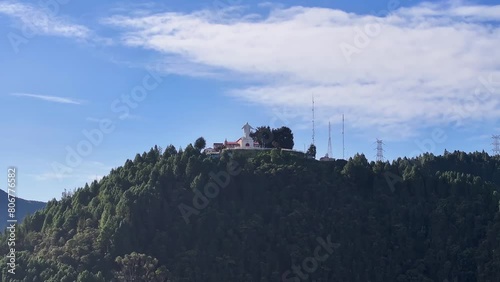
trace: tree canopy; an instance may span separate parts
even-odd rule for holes
[[[284,126],[279,128],[272,129],[268,126],[261,126],[256,128],[256,130],[250,134],[251,137],[265,148],[276,148],[293,149],[294,143],[293,138],[293,134],[290,128]]]
[[[71,195],[62,199],[49,201],[44,209],[29,216],[16,228],[16,274],[12,276],[4,266],[0,273],[0,281],[209,281],[348,281],[497,281],[500,271],[500,159],[483,152],[466,153],[457,151],[441,156],[425,154],[415,158],[400,158],[392,162],[370,162],[360,153],[347,160],[321,162],[294,155],[287,151],[276,149],[260,152],[250,158],[224,152],[220,159],[212,159],[189,144],[184,150],[169,146],[163,151],[158,147],[137,155],[101,179],[78,189]],[[0,243],[0,253],[9,254],[9,245]],[[2,243],[8,241],[8,232],[0,235]],[[3,255],[0,264],[6,266],[9,259]]]
[[[314,158],[316,157],[316,146],[313,144],[311,144],[308,149],[306,153],[306,155],[311,157]]]
[[[194,147],[196,149],[199,151],[203,150],[206,146],[206,142],[204,138],[203,137],[199,137],[195,142]]]

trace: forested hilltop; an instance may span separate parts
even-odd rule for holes
[[[6,267],[2,267],[2,281],[210,281],[261,282],[272,281],[498,281],[500,274],[500,215],[499,211],[500,159],[483,152],[469,153],[455,152],[437,156],[426,154],[414,159],[399,159],[392,162],[368,162],[364,155],[357,155],[347,161],[319,162],[275,149],[248,156],[224,151],[219,159],[209,157],[189,144],[183,151],[170,146],[163,150],[156,146],[147,153],[140,154],[102,179],[75,191],[74,195],[48,202],[46,208],[26,218],[17,231],[16,253],[18,264],[15,275],[8,274]],[[8,253],[8,244],[1,243],[0,253]],[[8,260],[4,255],[0,264],[5,266]],[[7,242],[6,234],[0,240]]]

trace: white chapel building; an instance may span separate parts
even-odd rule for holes
[[[214,150],[217,150],[223,147],[227,148],[228,149],[249,149],[260,148],[260,144],[252,139],[250,136],[251,130],[254,129],[253,127],[248,124],[248,122],[242,127],[243,131],[243,136],[241,137],[237,140],[233,142],[229,141],[226,139],[224,143],[214,143],[213,148],[214,146]]]

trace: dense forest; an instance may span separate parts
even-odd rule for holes
[[[441,156],[425,154],[413,159],[401,158],[392,162],[369,162],[361,153],[347,160],[320,162],[274,149],[250,156],[224,151],[220,158],[207,157],[197,146],[188,145],[184,150],[169,146],[163,150],[157,146],[112,170],[108,176],[77,189],[72,195],[48,202],[46,208],[26,218],[16,231],[17,266],[15,276],[2,267],[1,281],[52,281],[57,282],[90,281],[236,281],[240,282],[303,281],[498,281],[500,274],[500,214],[499,210],[500,158],[483,153],[446,152]],[[0,249],[1,253],[8,253],[8,246],[2,242]],[[0,263],[5,266],[8,262],[5,256]],[[0,241],[8,242],[5,233]]]

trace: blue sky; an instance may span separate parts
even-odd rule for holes
[[[316,98],[316,142],[319,157],[327,153],[328,121],[332,123],[333,156],[342,158],[341,115],[345,114],[346,158],[359,151],[374,160],[376,138],[384,140],[386,159],[417,155],[425,151],[441,154],[444,150],[491,151],[491,134],[500,134],[499,116],[500,74],[500,1],[440,1],[422,2],[413,0],[389,1],[283,1],[279,2],[207,1],[164,1],[160,3],[140,1],[80,1],[70,0],[30,1],[0,0],[0,107],[3,132],[0,139],[1,167],[17,166],[18,170],[18,197],[46,201],[59,196],[64,189],[72,190],[106,174],[114,167],[157,144],[163,147],[171,144],[184,147],[202,135],[211,143],[240,138],[242,124],[291,127],[295,136],[295,149],[302,150],[311,143],[311,94]]]

